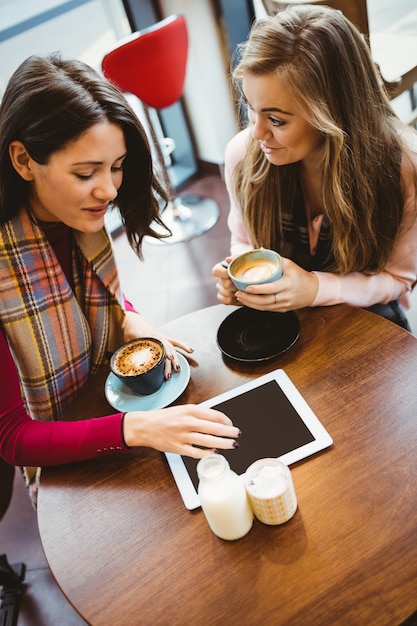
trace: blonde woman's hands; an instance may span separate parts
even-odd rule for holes
[[[212,270],[212,275],[219,279],[216,284],[217,294],[217,298],[220,303],[228,305],[238,305],[240,304],[236,297],[237,288],[230,279],[226,268],[221,263],[217,263]],[[230,256],[224,260],[228,263],[231,261],[232,257]]]
[[[124,440],[128,446],[142,446],[151,447],[159,451],[189,456],[198,459],[218,449],[232,449],[237,447],[236,439],[241,434],[238,428],[234,427],[230,419],[222,413],[216,410],[189,404],[142,412],[136,411],[126,413],[123,424]]]
[[[187,353],[191,354],[194,350],[183,342],[170,338],[168,338],[155,327],[142,315],[133,311],[127,311],[123,327],[124,338],[125,342],[141,337],[154,337],[160,339],[164,345],[166,350],[165,375],[166,380],[170,378],[172,370],[176,371],[180,371],[180,365],[177,353],[175,349],[176,347],[181,349]]]
[[[245,292],[237,291],[235,295],[238,304],[264,311],[285,312],[310,306],[313,302],[317,294],[318,288],[318,279],[316,274],[305,270],[289,259],[283,257],[283,274],[281,278],[274,282],[257,285],[250,285]]]

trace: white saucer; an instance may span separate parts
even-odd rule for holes
[[[149,410],[163,408],[169,405],[180,396],[187,386],[190,379],[190,367],[188,362],[182,354],[178,353],[179,360],[181,369],[180,372],[173,372],[170,379],[164,382],[161,388],[155,393],[148,395],[137,395],[116,376],[111,372],[107,378],[105,385],[105,395],[107,400],[112,407],[121,412],[140,410]]]

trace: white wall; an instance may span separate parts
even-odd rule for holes
[[[210,0],[161,0],[160,5],[165,17],[175,13],[184,15],[187,22],[189,37],[189,51],[184,92],[184,98],[196,143],[197,155],[199,159],[213,163],[223,164],[224,150],[227,142],[237,131],[234,108],[229,88],[227,76],[229,69],[222,55],[222,41]]]
[[[32,54],[44,54],[58,50],[66,58],[78,58],[99,69],[104,52],[113,46],[119,38],[131,31],[120,0],[91,0],[91,1],[34,27],[0,43],[0,98],[11,75],[21,62]],[[15,26],[63,3],[56,0],[4,0],[0,0],[0,30]]]

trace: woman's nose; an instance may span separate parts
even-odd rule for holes
[[[257,116],[253,122],[251,131],[252,133],[252,137],[256,140],[264,140],[270,131],[267,129],[265,124],[261,117],[262,116]]]
[[[94,189],[94,195],[101,200],[106,201],[111,201],[115,199],[118,193],[118,188],[115,183],[111,174],[101,176],[96,185]]]

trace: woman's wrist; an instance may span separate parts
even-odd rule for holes
[[[127,448],[132,447],[128,445],[128,443],[126,442],[125,429],[126,425],[125,422],[126,412],[121,414],[121,434],[123,445]]]
[[[147,442],[146,433],[146,412],[134,411],[124,413],[123,418],[123,437],[126,447],[130,448],[134,447],[151,445]]]

